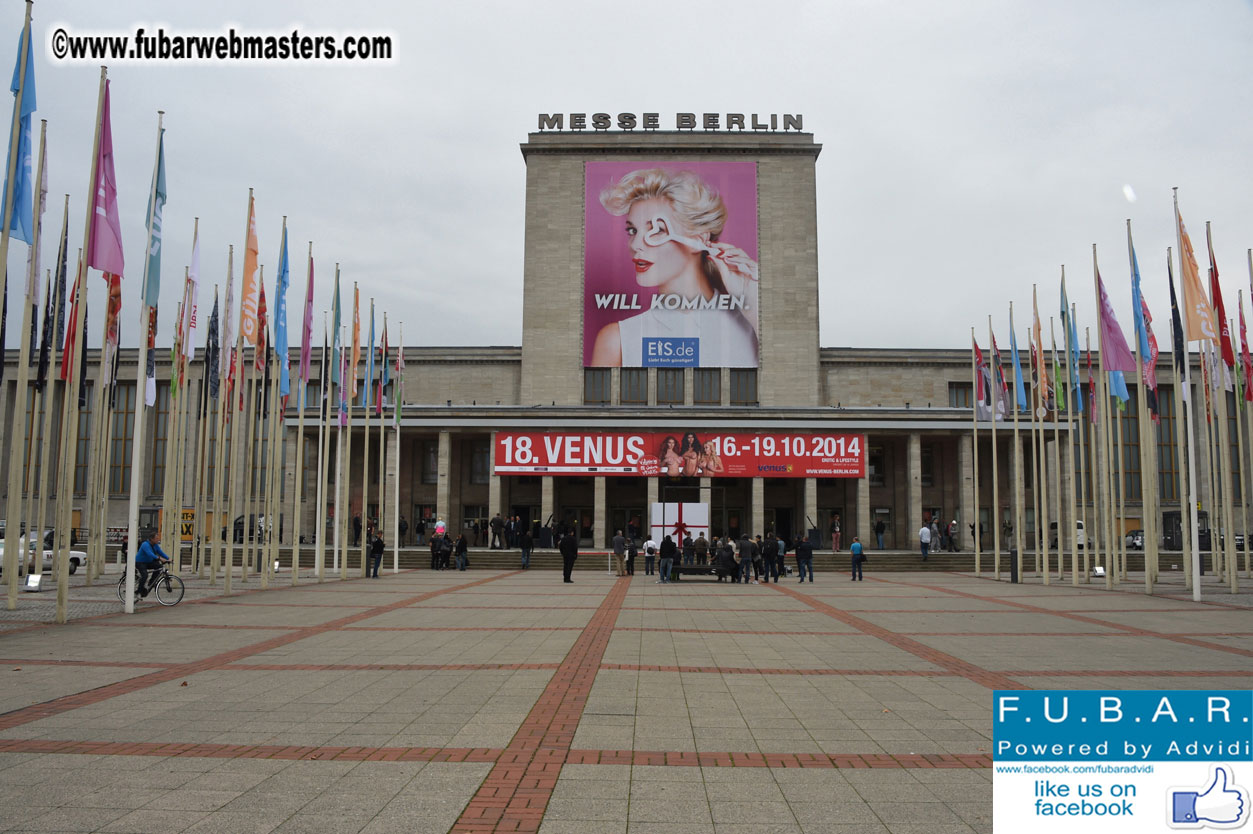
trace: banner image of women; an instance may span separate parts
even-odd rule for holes
[[[756,166],[749,162],[635,162],[590,162],[586,164],[585,237],[584,365],[590,367],[758,367],[759,278],[757,260]]]

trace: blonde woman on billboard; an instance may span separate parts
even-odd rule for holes
[[[756,367],[758,363],[758,266],[743,250],[718,240],[727,220],[727,209],[719,193],[692,172],[657,169],[635,170],[601,192],[600,202],[612,216],[625,216],[625,230],[638,286],[656,289],[663,302],[647,311],[601,327],[593,347],[592,366],[644,367],[645,339],[699,339],[699,356],[690,364],[705,367]]]

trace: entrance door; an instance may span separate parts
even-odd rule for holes
[[[774,508],[774,520],[772,528],[777,536],[789,542],[792,540],[792,518],[793,512],[792,508]]]
[[[510,507],[511,515],[519,517],[523,530],[531,530],[533,536],[538,542],[538,525],[540,520],[541,508],[537,506],[515,504]]]

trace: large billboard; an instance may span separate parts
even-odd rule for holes
[[[756,164],[751,162],[616,161],[585,164],[585,241],[583,343],[585,367],[757,367],[759,339],[757,205]]]
[[[673,432],[575,432],[497,432],[493,456],[494,472],[499,475],[603,475],[657,477],[782,477],[857,478],[865,477],[865,437],[855,434],[817,433]]]

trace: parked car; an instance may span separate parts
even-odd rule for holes
[[[53,530],[45,531],[42,552],[42,572],[50,572],[53,566]],[[80,567],[85,564],[87,557],[86,552],[72,549],[69,552],[69,563],[68,570],[70,574],[75,574]],[[32,532],[28,538],[20,541],[21,548],[20,553],[24,556],[35,549],[31,546],[36,543],[37,534]],[[3,538],[0,538],[0,574],[3,570],[4,544]],[[28,563],[27,568],[29,570],[34,566]]]
[[[1081,519],[1076,521],[1076,542],[1079,549],[1086,549],[1086,533],[1084,523]],[[1051,522],[1049,526],[1050,547],[1054,549],[1058,549],[1058,526],[1057,522]],[[1069,542],[1062,542],[1063,546]]]
[[[1144,550],[1144,531],[1141,529],[1134,529],[1127,532],[1125,536],[1125,544],[1127,548],[1139,550]]]

